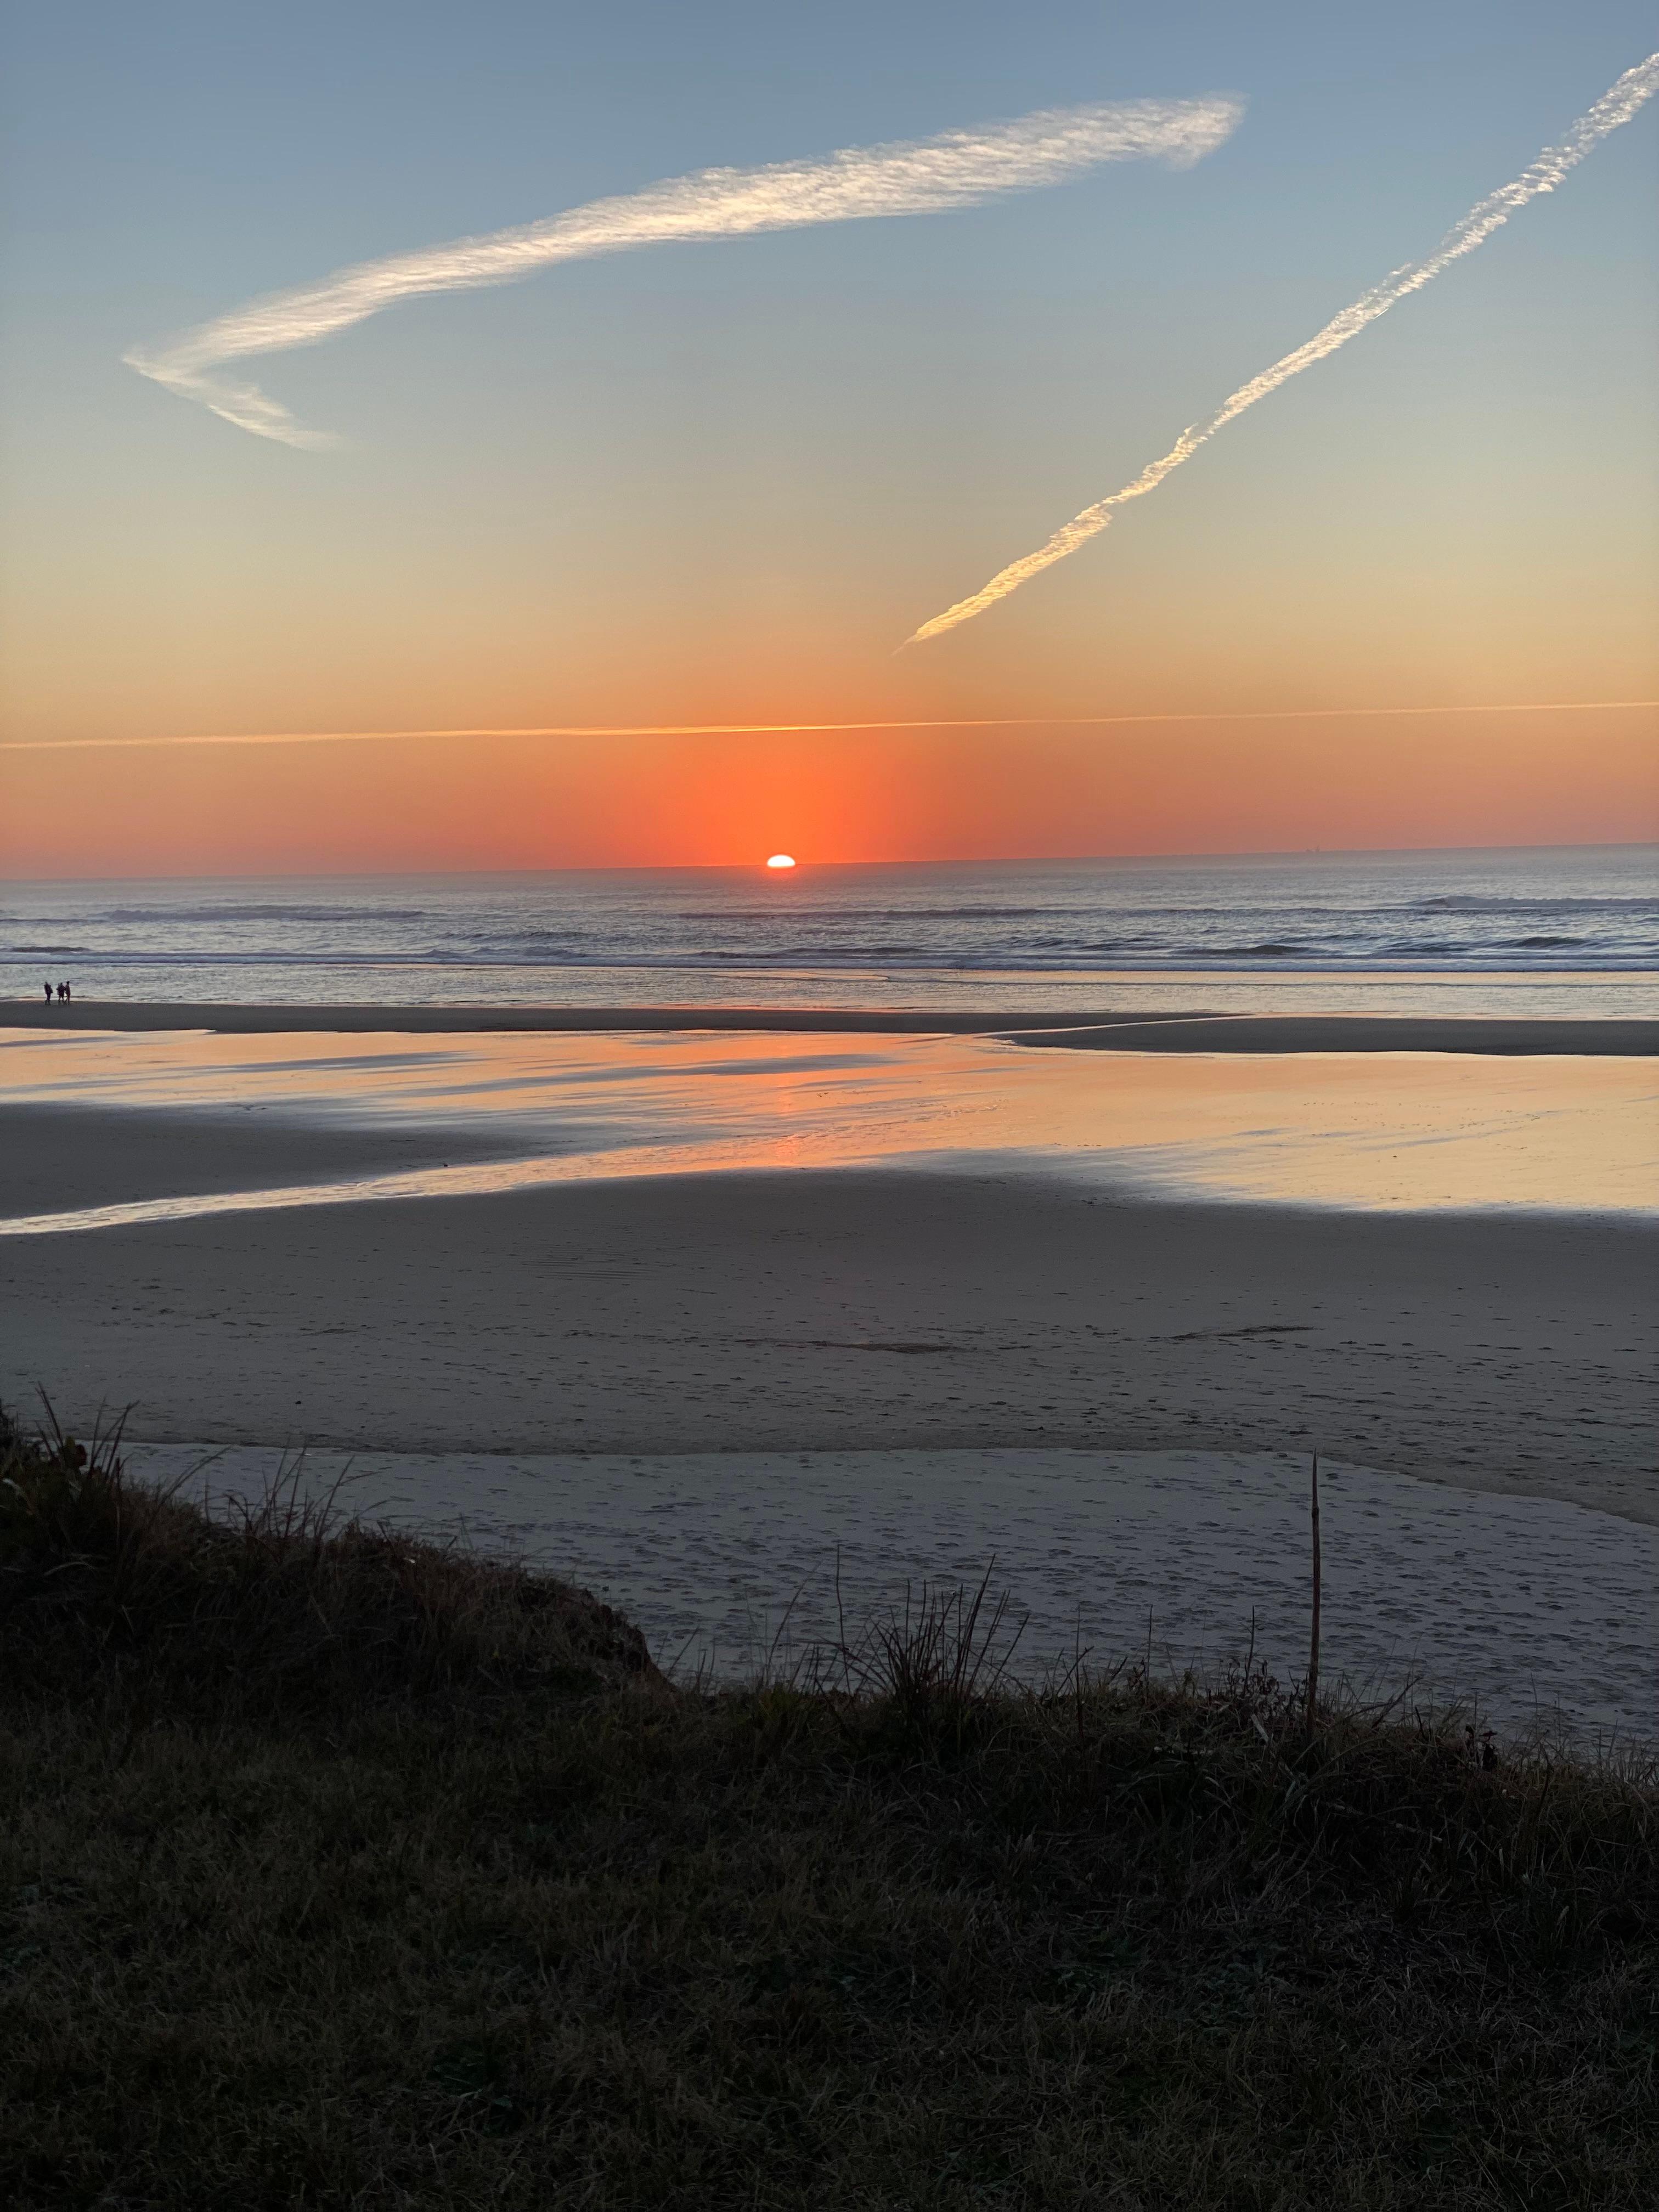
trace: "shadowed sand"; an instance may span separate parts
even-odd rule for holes
[[[418,1451],[668,1453],[1015,1448],[1297,1449],[1511,1495],[1553,1497],[1659,1524],[1644,1319],[1651,1311],[1656,1232],[1638,1218],[1378,1213],[1144,1199],[1020,1173],[851,1170],[647,1177],[471,1196],[232,1214],[31,1239],[12,1246],[0,1310],[0,1395],[26,1404],[44,1382],[73,1425],[130,1403],[137,1438]],[[283,1163],[293,1166],[297,1132],[280,1133]]]
[[[879,1010],[670,1007],[589,1008],[81,1002],[49,1006],[40,1000],[0,1001],[0,1027],[118,1030],[212,1030],[228,1033],[391,1033],[698,1031],[1000,1036],[1026,1044],[1083,1048],[1183,1053],[1425,1052],[1519,1055],[1650,1056],[1659,1052],[1659,1020],[1445,1018],[1330,1015],[1244,1016],[1193,1012],[1074,1015]]]
[[[663,1663],[738,1676],[839,1639],[842,1626],[903,1605],[906,1588],[973,1583],[994,1560],[994,1584],[1024,1621],[1014,1659],[1028,1680],[1065,1667],[1081,1649],[1103,1666],[1133,1650],[1161,1669],[1212,1672],[1249,1650],[1283,1681],[1305,1665],[1308,1630],[1308,1462],[1305,1455],[1029,1449],[605,1456],[310,1453],[296,1474],[301,1490],[402,1528],[465,1534],[486,1552],[501,1546],[621,1608]],[[1552,1499],[1501,1498],[1326,1461],[1322,1465],[1327,1678],[1398,1686],[1409,1671],[1434,1695],[1477,1698],[1486,1719],[1523,1729],[1535,1715],[1651,1741],[1659,1678],[1659,1530]],[[185,1484],[190,1495],[257,1503],[283,1468],[276,1449],[139,1444],[130,1456],[137,1473]]]

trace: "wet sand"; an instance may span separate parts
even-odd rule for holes
[[[1117,1195],[1389,1209],[1542,1208],[1659,1216],[1659,1065],[1641,1058],[1398,1054],[1197,1054],[1024,1051],[1009,1037],[635,1031],[592,1035],[130,1032],[0,1031],[0,1237],[102,1231],[202,1213],[532,1191],[556,1182],[787,1169],[800,1172],[892,1164],[929,1173],[1057,1175]]]
[[[673,1006],[600,1008],[191,1004],[76,1001],[62,1006],[33,1000],[0,1001],[0,1026],[44,1030],[208,1030],[228,1034],[309,1033],[569,1033],[678,1030],[1006,1036],[1022,1043],[1117,1051],[1191,1053],[1433,1052],[1504,1055],[1651,1056],[1659,1053],[1659,1021],[1644,1019],[1528,1019],[1332,1015],[1225,1015],[1188,1010],[1150,1013],[1049,1014]]]

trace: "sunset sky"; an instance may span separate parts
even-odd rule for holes
[[[27,875],[732,862],[785,850],[832,860],[1622,840],[1659,836],[1655,710],[1659,694],[1659,294],[1651,243],[1659,100],[1465,259],[1236,422],[1100,538],[968,625],[919,646],[905,638],[1108,493],[1530,163],[1655,45],[1651,9],[1633,5],[1079,5],[549,6],[202,6],[14,9],[5,43],[4,483],[0,556],[0,866]],[[319,446],[252,433],[123,359],[160,360],[184,331],[342,270],[532,223],[712,167],[744,169],[1002,125],[1043,110],[1232,98],[1196,159],[1109,158],[1009,195],[574,258],[499,286],[406,298],[313,344],[231,364]],[[308,732],[340,742],[161,746],[141,739]],[[729,725],[1000,725],[731,731]],[[573,726],[641,734],[502,735]]]

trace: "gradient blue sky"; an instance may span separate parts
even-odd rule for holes
[[[1254,711],[1344,706],[1654,698],[1659,300],[1651,240],[1659,102],[1469,260],[1238,423],[1100,541],[963,633],[894,658],[908,631],[1165,449],[1176,434],[1512,175],[1656,42],[1650,9],[1531,5],[844,7],[193,6],[19,6],[6,17],[2,741],[439,726]],[[978,123],[1051,104],[1221,90],[1249,103],[1234,139],[1189,173],[1133,164],[979,210],[650,251],[549,270],[516,287],[406,304],[319,347],[253,364],[265,387],[347,442],[320,454],[256,441],[132,374],[123,350],[345,263],[522,222],[713,163],[746,165]],[[99,753],[47,763],[88,821],[118,784],[130,849],[161,865],[306,865],[304,813],[350,800],[368,859],[436,864],[458,774],[498,794],[501,861],[732,858],[755,830],[738,799],[778,750],[728,749],[732,850],[714,793],[682,850],[666,828],[628,850],[628,794],[698,770],[636,744],[612,748],[604,830],[561,838],[557,752],[483,742],[429,777],[432,818],[379,842],[361,765],[243,763],[240,801],[183,757],[110,786]],[[1213,762],[1247,794],[1279,739],[1214,726],[1202,830],[1183,840],[1158,741],[1118,737],[1091,753],[1040,728],[971,753],[982,819],[951,792],[951,839],[989,852],[1017,782],[1024,850],[1225,842]],[[1575,836],[1653,834],[1637,724],[1561,716],[1528,738],[1540,837],[1576,792]],[[896,749],[885,773],[912,777],[858,848],[857,793],[836,799],[833,857],[927,851],[927,781],[951,769]],[[1334,731],[1328,842],[1358,842],[1391,769],[1370,729]],[[23,842],[51,837],[35,754],[4,765]],[[1501,775],[1504,730],[1477,717],[1453,740]],[[829,741],[800,775],[823,798],[841,757]],[[1444,842],[1480,841],[1477,795]],[[452,857],[491,857],[487,817]],[[286,825],[261,845],[242,817]],[[1049,779],[1052,828],[1030,795]]]

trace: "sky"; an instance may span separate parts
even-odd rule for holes
[[[726,863],[783,849],[822,860],[1615,841],[1659,836],[1655,708],[1659,695],[1659,294],[1651,231],[1659,99],[1467,257],[1234,422],[1102,535],[949,634],[905,641],[1146,465],[1531,162],[1659,41],[1639,6],[1104,4],[671,5],[252,6],[15,5],[2,31],[6,175],[0,229],[0,867],[27,876]],[[201,404],[187,332],[361,264],[434,266],[429,250],[618,200],[658,231],[623,251],[538,262],[514,283],[407,296],[313,343],[202,372],[262,394],[254,428]],[[1121,139],[1124,102],[1164,147],[911,207],[880,155],[849,218],[698,235],[751,181],[641,204],[650,187],[706,171],[806,164],[809,198],[835,152],[939,139],[984,166],[988,129],[1061,109]],[[313,744],[161,744],[156,739],[307,734]]]

